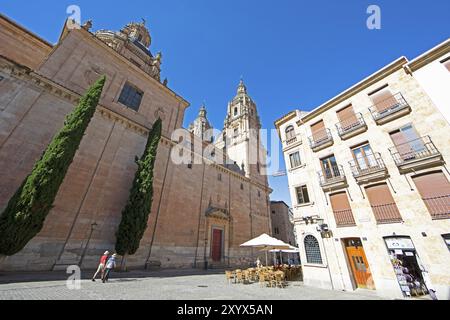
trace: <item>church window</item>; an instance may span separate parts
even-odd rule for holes
[[[218,175],[218,180],[221,181],[222,181],[222,176],[220,172]]]
[[[140,90],[128,83],[126,83],[123,88],[119,98],[118,102],[136,111],[138,111],[144,93]]]
[[[233,133],[234,137],[237,137],[238,135],[238,130],[239,129],[235,128]]]
[[[243,190],[244,190],[244,187],[242,183],[241,182],[240,189]]]
[[[235,117],[238,113],[238,109],[236,106],[234,109],[234,115]]]
[[[323,264],[322,260],[319,243],[315,237],[311,235],[307,235],[304,240],[305,252],[306,253],[307,263],[318,264]]]

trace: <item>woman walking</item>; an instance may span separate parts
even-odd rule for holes
[[[113,270],[116,266],[116,260],[117,254],[115,253],[107,260],[106,265],[105,271],[102,279],[103,283],[107,282],[109,278],[112,269]]]
[[[101,279],[103,279],[103,276],[106,265],[109,255],[109,251],[105,251],[103,255],[101,256],[97,270],[94,275],[92,279],[93,282],[95,282],[95,280],[99,272],[100,273],[101,271]]]

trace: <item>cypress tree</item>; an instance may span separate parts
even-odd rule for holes
[[[86,129],[95,112],[105,81],[104,75],[97,82],[90,87],[71,113],[66,116],[64,126],[53,138],[41,157],[35,164],[32,170],[12,197],[0,217],[0,255],[12,255],[20,251],[42,228],[46,217],[51,209],[55,198],[82,139]]]
[[[153,195],[153,179],[154,175],[153,171],[159,142],[161,137],[161,132],[162,122],[159,118],[154,124],[149,133],[144,153],[140,159],[135,158],[138,166],[130,192],[129,198],[125,207],[122,213],[122,218],[116,236],[117,238],[115,248],[117,253],[123,256],[134,254],[139,247],[140,242],[147,227],[147,223],[151,208]]]

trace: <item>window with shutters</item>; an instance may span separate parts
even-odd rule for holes
[[[393,93],[387,85],[384,86],[369,94],[369,96],[372,101],[373,105],[370,109],[373,117],[377,122],[379,124],[378,120],[380,120],[391,115],[400,111],[409,108],[408,104],[401,93]]]
[[[293,153],[292,152],[289,156],[290,164],[291,169],[296,168],[300,166],[301,166],[301,164],[300,155],[298,151]]]
[[[369,201],[376,220],[377,224],[381,224],[401,222],[402,220],[400,213],[394,200],[387,184],[383,183],[366,187],[366,193]]]
[[[318,241],[315,237],[311,235],[307,235],[304,239],[304,244],[306,256],[307,263],[316,264],[323,264],[321,255],[320,248]]]
[[[118,100],[118,102],[136,111],[139,109],[142,99],[144,92],[138,89],[134,86],[129,83],[125,83]]]
[[[450,184],[446,176],[442,171],[438,171],[412,177],[414,183],[424,202],[430,214],[433,219],[446,219],[450,218]]]
[[[297,199],[297,203],[300,205],[309,203],[310,201],[308,193],[307,186],[305,185],[298,187],[295,188]]]
[[[352,210],[349,203],[347,193],[345,192],[339,192],[341,193],[330,194],[330,200],[337,227],[355,226],[355,222]]]
[[[341,135],[354,130],[365,124],[361,114],[360,113],[356,114],[353,109],[352,105],[350,105],[336,112],[339,120],[339,122],[337,126],[339,134]]]
[[[330,130],[326,128],[324,123],[322,119],[311,126],[311,131],[312,135],[309,139],[310,145],[314,152],[315,151],[319,151],[314,149],[320,149],[327,146],[332,144],[334,142],[333,141]]]

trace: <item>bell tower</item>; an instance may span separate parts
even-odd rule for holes
[[[236,95],[228,104],[226,117],[224,123],[224,128],[222,133],[221,146],[226,152],[229,158],[245,171],[246,176],[261,180],[260,182],[266,185],[267,181],[264,171],[264,167],[266,163],[266,152],[261,143],[260,131],[261,125],[256,105],[252,99],[248,94],[247,88],[241,78]]]

